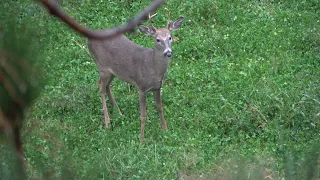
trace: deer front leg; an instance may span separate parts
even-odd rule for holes
[[[104,115],[105,123],[106,128],[108,128],[108,124],[110,123],[110,119],[108,114],[108,110],[107,108],[105,96],[106,92],[106,84],[100,79],[98,83],[100,89],[101,99],[102,102]]]
[[[153,95],[156,103],[157,109],[159,113],[162,126],[162,129],[166,130],[168,129],[166,123],[163,112],[162,102],[161,100],[160,89],[156,91],[153,91]]]
[[[143,142],[144,138],[144,132],[146,117],[146,93],[141,91],[140,89],[139,92],[139,99],[140,111],[141,127],[140,138],[140,142]]]

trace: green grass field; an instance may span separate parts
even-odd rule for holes
[[[150,92],[147,103],[147,120],[144,143],[139,144],[140,121],[137,89],[117,79],[113,82],[113,93],[124,116],[119,116],[116,110],[111,111],[112,129],[105,129],[99,90],[97,84],[99,77],[96,66],[86,47],[86,40],[41,9],[37,3],[22,0],[10,1],[0,2],[0,25],[4,30],[12,19],[17,19],[17,27],[21,29],[28,27],[35,30],[34,40],[41,55],[37,63],[41,64],[45,83],[38,98],[30,110],[23,127],[23,136],[25,155],[30,166],[27,172],[29,179],[58,179],[62,178],[87,179],[258,179],[320,179],[320,15],[320,2],[316,0],[299,1],[295,0],[266,0],[214,1],[208,0],[194,1],[168,0],[158,11],[158,15],[153,21],[156,27],[166,26],[167,15],[164,7],[170,8],[172,20],[181,16],[185,17],[182,28],[173,34],[179,39],[172,46],[174,54],[171,60],[166,81],[162,89],[162,96],[165,116],[169,130],[165,132],[161,130],[160,119]],[[150,1],[140,1],[122,0],[118,1],[64,0],[62,4],[63,9],[83,24],[94,29],[108,28],[118,26],[148,5]],[[14,169],[13,159],[5,137],[0,137],[0,155],[2,175],[13,176]],[[152,39],[138,32],[127,36],[132,40],[145,47],[153,47]]]

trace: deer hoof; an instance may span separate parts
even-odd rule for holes
[[[109,127],[110,121],[107,121],[106,119],[105,124],[106,129],[110,128]]]
[[[118,109],[119,114],[120,116],[124,116],[120,109]]]
[[[139,142],[140,140],[140,143],[143,143],[144,142],[144,138],[140,138]]]
[[[163,125],[162,128],[163,130],[167,131],[168,130],[167,125]]]

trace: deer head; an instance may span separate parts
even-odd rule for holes
[[[139,25],[138,27],[140,31],[146,35],[149,35],[154,37],[154,47],[156,51],[161,52],[162,52],[164,56],[169,58],[170,57],[172,56],[171,44],[173,41],[173,39],[171,35],[172,31],[179,29],[183,21],[183,17],[180,17],[176,20],[172,22],[170,22],[170,13],[168,10],[168,23],[166,28],[164,28],[156,29],[152,24],[151,19],[157,15],[155,14],[149,17],[149,18],[151,26]]]

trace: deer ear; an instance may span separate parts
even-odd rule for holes
[[[169,22],[168,29],[169,31],[173,31],[174,30],[179,29],[183,21],[183,17],[179,17],[178,19],[170,23]]]
[[[156,33],[156,29],[154,27],[150,26],[138,25],[138,27],[141,33],[142,32],[144,34],[154,36]]]

